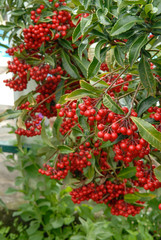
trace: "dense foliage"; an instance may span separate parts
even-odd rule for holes
[[[154,239],[159,240],[161,236],[161,213],[158,209],[158,205],[161,200],[161,197],[158,191],[158,198],[148,201],[148,207],[145,208],[142,213],[134,217],[130,216],[127,218],[120,216],[114,216],[110,214],[110,210],[105,204],[95,204],[90,201],[78,206],[74,205],[70,197],[69,193],[71,189],[65,185],[61,185],[54,180],[42,175],[38,174],[38,170],[44,160],[44,156],[37,156],[37,151],[40,145],[30,147],[30,150],[24,149],[24,153],[20,152],[16,154],[8,154],[6,161],[6,166],[10,172],[17,171],[17,176],[15,180],[15,187],[7,190],[6,194],[13,194],[19,192],[21,193],[24,203],[17,208],[19,209],[12,211],[6,211],[0,209],[0,239],[3,240],[72,240],[100,240],[124,240]],[[6,207],[5,206],[0,200],[0,206]]]
[[[13,73],[13,77],[4,81],[8,87],[12,88],[16,91],[21,91],[27,88],[28,81],[36,82],[36,87],[26,95],[21,97],[16,101],[14,110],[8,110],[0,116],[3,119],[17,116],[17,129],[15,133],[20,136],[32,137],[40,134],[47,145],[38,151],[46,156],[45,162],[39,173],[58,180],[64,179],[72,188],[71,195],[72,201],[79,204],[83,201],[91,199],[98,204],[106,203],[110,208],[113,215],[134,216],[140,212],[146,205],[146,201],[156,197],[155,193],[150,193],[161,187],[161,168],[159,164],[161,145],[160,71],[161,60],[160,55],[160,47],[161,5],[159,0],[152,1],[144,0],[101,0],[91,1],[83,0],[60,1],[46,0],[42,1],[23,1],[7,2],[7,7],[11,10],[10,21],[0,27],[4,30],[4,37],[9,30],[13,46],[6,51],[14,59],[8,62],[8,71]],[[49,137],[45,130],[44,118],[56,117],[53,127],[53,136]]]

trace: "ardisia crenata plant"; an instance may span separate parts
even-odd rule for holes
[[[9,30],[13,46],[6,51],[13,59],[7,63],[9,71],[13,73],[13,77],[4,81],[6,85],[16,91],[21,91],[27,88],[28,81],[36,82],[36,87],[26,95],[19,98],[16,102],[13,110],[8,110],[1,115],[2,119],[18,116],[16,135],[31,137],[40,134],[47,145],[40,149],[41,154],[46,156],[46,161],[39,172],[48,176],[52,179],[62,180],[72,187],[71,196],[73,203],[79,203],[91,199],[98,204],[103,203],[107,204],[111,209],[112,214],[125,216],[138,214],[148,200],[156,197],[154,191],[161,187],[161,168],[160,164],[161,156],[161,103],[160,99],[161,93],[161,51],[161,4],[159,0],[97,0],[93,1],[85,0],[56,1],[52,0],[35,1],[24,1],[18,6],[14,1],[13,6],[8,6],[11,10],[11,19],[14,23],[9,22],[1,26],[5,37]],[[44,117],[55,117],[53,128],[53,136],[49,138],[45,130]]]

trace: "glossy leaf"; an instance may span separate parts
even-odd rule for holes
[[[95,76],[99,70],[100,68],[101,63],[98,61],[99,60],[94,57],[92,62],[90,64],[88,68],[88,78],[91,78]]]
[[[122,16],[115,24],[111,30],[110,34],[112,35],[110,36],[115,36],[117,35],[125,32],[132,28],[136,23],[142,23],[143,21],[143,20],[136,16],[132,16],[128,14],[126,14]]]
[[[64,69],[65,69],[70,76],[76,79],[80,77],[79,74],[79,73],[76,67],[71,63],[69,55],[64,51],[62,51],[62,61]]]
[[[110,25],[111,23],[110,19],[106,16],[108,12],[108,9],[107,8],[103,9],[101,8],[97,10],[96,14],[99,22],[104,25]]]
[[[125,202],[132,203],[134,203],[140,199],[140,197],[135,195],[136,194],[126,194],[124,197]]]
[[[67,50],[73,51],[73,47],[71,46],[70,42],[64,39],[59,39],[58,41],[60,45],[64,48],[69,49]]]
[[[151,193],[145,193],[135,192],[135,195],[141,198],[138,200],[143,201],[148,201],[156,197],[156,195]]]
[[[131,117],[132,121],[137,125],[139,132],[139,133],[143,139],[144,139],[151,144],[151,145],[159,150],[161,150],[161,132],[157,131],[156,128],[154,128],[151,124],[140,118],[136,117]]]
[[[73,149],[69,147],[64,145],[61,145],[57,147],[60,153],[65,154],[71,153],[74,152],[74,149]]]
[[[98,95],[91,93],[91,92],[84,89],[78,89],[74,91],[68,95],[67,94],[66,100],[69,101],[67,100],[72,100],[81,99],[81,98],[89,96],[89,97],[94,98],[98,97]]]
[[[146,4],[146,0],[123,0],[123,3],[125,3],[129,5],[132,4],[140,4],[145,5]]]
[[[161,182],[161,165],[159,166],[158,167],[154,169],[154,173],[157,179]]]
[[[83,80],[81,80],[80,83],[80,85],[82,89],[87,89],[85,90],[90,91],[95,94],[101,94],[102,92],[102,91],[97,89],[93,86],[87,82]]]
[[[53,56],[47,55],[46,55],[44,60],[45,62],[50,64],[54,69],[55,66],[55,62],[54,58],[51,57]]]
[[[72,55],[72,57],[74,61],[78,67],[81,71],[84,77],[87,78],[87,72],[89,64],[89,60],[88,62],[87,60],[83,58],[81,61],[78,56],[74,55]]]
[[[120,46],[116,46],[114,49],[114,55],[116,60],[119,65],[124,67],[124,64],[123,59],[124,55],[123,54]]]
[[[136,172],[136,167],[126,167],[128,168],[123,168],[118,175],[118,177],[123,178],[123,179],[126,178],[130,178],[135,176]]]
[[[107,94],[105,96],[104,94],[103,100],[103,104],[112,111],[118,114],[124,114],[123,110],[122,110],[116,102]]]
[[[0,122],[4,120],[17,118],[18,117],[20,116],[21,112],[22,111],[18,110],[7,109],[7,110],[0,114]]]
[[[89,5],[91,2],[91,0],[85,0],[84,3],[85,10],[87,10]]]
[[[88,17],[84,18],[81,19],[80,23],[81,29],[81,33],[84,34],[84,33],[91,24],[93,16],[93,14],[90,14]]]
[[[80,37],[81,37],[82,33],[81,31],[81,27],[80,22],[76,27],[73,32],[72,39],[73,43],[74,42]]]
[[[137,109],[138,117],[139,117],[150,107],[155,104],[157,104],[155,103],[159,100],[158,99],[151,96],[147,97],[149,98],[144,99],[138,104]]]
[[[155,96],[156,90],[156,81],[153,76],[153,74],[151,70],[150,65],[147,59],[144,55],[142,55],[139,65],[138,69],[139,71],[140,78],[143,85],[147,90],[149,94]]]
[[[84,51],[87,47],[88,43],[88,41],[86,38],[83,42],[82,41],[78,47],[78,55],[81,61],[82,58],[82,55]]]
[[[136,39],[135,39],[130,48],[129,55],[129,61],[131,66],[133,65],[139,56],[140,54],[141,48],[147,43],[148,37],[147,35],[142,35],[144,36],[140,36]]]
[[[99,60],[97,61],[101,61],[101,56],[100,55],[102,46],[106,43],[108,42],[106,40],[102,40],[98,42],[95,47],[95,54],[94,52],[95,57]]]
[[[95,77],[90,80],[91,85],[95,86],[96,87],[102,88],[106,88],[110,86],[104,81],[97,77]]]

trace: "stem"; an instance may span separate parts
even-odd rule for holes
[[[135,91],[132,91],[121,96],[116,99],[119,99],[124,98],[126,96],[130,95],[130,94],[135,92],[137,90],[133,90]],[[139,91],[144,89],[145,88],[140,88]]]
[[[132,108],[133,108],[134,103],[135,99],[140,87],[141,83],[139,83],[134,95],[131,102],[131,106],[127,115],[126,114],[126,118],[128,118],[130,116]]]
[[[129,64],[119,75],[112,83],[106,90],[105,93],[107,93],[117,81],[123,74],[125,71],[126,73],[126,71],[130,66]]]

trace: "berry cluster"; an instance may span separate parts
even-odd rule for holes
[[[161,187],[161,182],[159,182],[154,173],[153,170],[155,167],[154,165],[150,166],[148,163],[144,164],[145,163],[141,160],[137,161],[136,162],[136,167],[137,165],[136,170],[137,170],[136,177],[138,177],[138,180],[139,186],[144,187],[145,190],[155,191],[155,189],[157,189]]]
[[[113,146],[113,149],[116,154],[114,158],[115,161],[125,161],[123,162],[127,164],[127,167],[129,162],[130,162],[137,157],[143,158],[144,156],[149,154],[150,152],[150,147],[149,145],[144,139],[140,138],[138,134],[136,133],[137,134],[133,135],[129,138],[124,139],[122,140],[118,143]]]
[[[106,63],[102,63],[100,67],[100,70],[105,71],[109,71],[109,69]]]
[[[30,107],[30,102],[28,101],[26,102],[21,104],[21,106],[17,107],[18,111],[20,108],[22,110],[27,109],[25,110],[29,111],[33,110],[33,107]]]
[[[125,185],[126,180],[122,183],[112,183],[111,181],[107,181],[103,184],[99,185],[94,184],[93,182],[76,189],[73,189],[71,193],[72,199],[73,202],[79,204],[83,201],[87,201],[91,199],[97,203],[103,203],[108,204],[111,209],[111,213],[114,215],[119,215],[126,216],[131,215],[133,216],[139,213],[142,208],[143,207],[138,207],[131,204],[125,202],[123,198],[125,194],[132,193],[139,191],[135,188],[129,188],[125,186]]]
[[[120,200],[116,201],[118,202],[114,201],[110,204],[109,205],[111,208],[111,212],[112,214],[117,216],[122,215],[120,216],[128,217],[130,215],[135,216],[135,215],[140,213],[140,212],[143,207],[141,206],[133,205],[124,201],[125,200]],[[143,204],[143,202],[138,201],[135,203],[139,204]]]
[[[28,64],[26,64],[24,60],[20,60],[16,57],[14,57],[13,61],[8,61],[8,66],[9,72],[11,72],[15,75],[11,78],[13,79],[7,80],[9,79],[2,81],[6,84],[4,85],[11,87],[9,88],[13,88],[14,91],[21,91],[27,88],[27,83],[29,80],[27,75],[29,70],[30,70],[31,66]]]
[[[108,92],[108,94],[112,97],[116,96],[115,95],[115,93],[119,93],[121,90],[126,91],[128,90],[129,82],[130,81],[132,80],[132,75],[127,74],[124,78],[118,76],[120,75],[117,74],[112,76],[105,75],[105,77],[102,77],[102,81],[103,80],[110,86],[112,83],[113,85],[111,89]],[[115,80],[116,79],[118,80],[113,84],[113,83]],[[107,70],[106,68],[105,70]]]
[[[74,127],[74,125],[78,122],[78,118],[76,114],[76,110],[77,104],[74,100],[73,102],[66,104],[62,109],[60,104],[57,104],[56,107],[57,109],[61,109],[60,110],[58,115],[61,117],[63,117],[63,121],[61,125],[61,128],[58,130],[60,131],[62,135],[64,135]]]
[[[59,11],[55,10],[53,12],[53,16],[49,17],[51,16],[46,17],[49,21],[47,22],[39,23],[38,22],[41,16],[42,9],[40,8],[39,8],[35,11],[31,11],[31,17],[34,22],[34,23],[38,23],[36,25],[31,25],[27,28],[23,29],[25,46],[25,49],[31,49],[29,48],[37,49],[41,46],[43,42],[47,42],[55,40],[65,37],[67,33],[67,30],[73,27],[74,27],[74,25],[71,19],[71,15],[68,11],[62,10]],[[38,14],[38,17],[35,15]],[[42,5],[41,5],[39,6],[44,6]]]
[[[50,176],[51,179],[59,179],[57,180],[63,179],[67,176],[68,172],[70,169],[70,165],[68,157],[68,155],[63,155],[59,154],[57,158],[56,167],[53,167],[47,164],[42,165],[46,168],[46,170],[40,169],[39,168],[39,173],[44,174],[42,175]]]
[[[19,128],[14,132],[17,134],[21,136],[24,135],[22,136],[32,137],[38,135],[42,134],[41,133],[41,127],[42,129],[41,122],[42,118],[38,115],[36,115],[33,113],[31,113],[29,117],[27,114],[27,120],[25,122],[25,129],[23,128]]]

